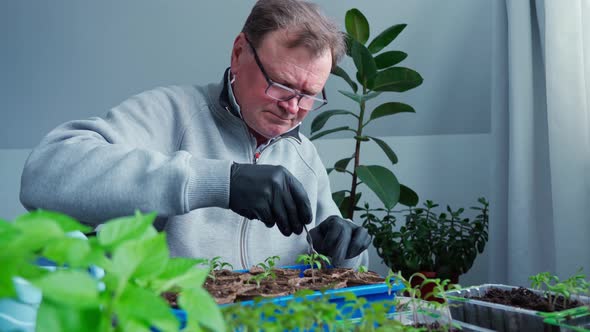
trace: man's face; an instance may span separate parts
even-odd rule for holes
[[[235,81],[232,87],[243,117],[249,127],[265,137],[270,138],[283,134],[301,122],[309,112],[298,107],[298,97],[285,101],[279,101],[269,96],[265,93],[268,83],[255,60],[254,54],[242,32],[235,40],[232,55],[232,70],[235,75]],[[289,33],[283,29],[267,34],[256,50],[261,64],[271,80],[307,95],[315,95],[320,94],[330,74],[332,59],[329,51],[318,57],[313,57],[308,50],[302,47],[290,49],[284,46],[286,40],[290,38]]]

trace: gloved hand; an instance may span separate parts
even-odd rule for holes
[[[263,222],[269,228],[276,224],[282,234],[288,236],[294,233],[299,235],[303,230],[303,225],[312,222],[312,210],[307,194],[302,184],[283,166],[247,164],[234,163],[231,168],[230,185],[230,194],[229,209],[249,219],[257,219]]]
[[[314,228],[309,231],[312,238],[314,249],[319,253],[330,257],[332,264],[337,267],[342,265],[344,259],[349,259],[357,256],[370,245],[371,239],[366,229],[340,217],[334,215],[329,217]]]

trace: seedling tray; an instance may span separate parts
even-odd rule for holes
[[[349,287],[325,291],[323,294],[317,291],[310,295],[306,295],[306,299],[313,300],[323,296],[328,297],[329,301],[336,304],[339,309],[346,303],[345,294],[352,293],[358,298],[362,298],[366,299],[368,304],[386,300],[392,301],[395,297],[396,292],[404,288],[401,283],[394,283],[390,291],[385,283],[381,284],[375,284]],[[220,308],[236,305],[249,306],[258,303],[266,303],[271,302],[280,305],[286,305],[295,299],[295,295],[289,295],[272,298],[263,299],[258,302],[254,300],[250,300],[220,305]],[[180,322],[182,328],[186,323],[186,311],[179,309],[173,309],[174,313]],[[310,267],[299,265],[281,267],[288,269],[300,269],[300,277],[303,277],[303,272]],[[245,273],[249,270],[235,270],[235,272]],[[355,312],[351,318],[361,318]],[[393,305],[390,313],[394,313],[395,309]]]
[[[466,298],[473,296],[482,296],[491,288],[497,288],[503,290],[511,290],[519,287],[497,284],[484,284],[484,285],[469,287],[463,289],[446,292],[449,298],[451,314],[454,319],[475,325],[495,330],[500,332],[505,331],[530,331],[534,332],[541,331],[563,331],[557,326],[553,326],[544,322],[544,317],[537,311],[498,304]],[[590,298],[583,296],[579,297],[574,298],[581,300],[583,303],[590,304]],[[535,290],[530,290],[541,295],[543,292]]]

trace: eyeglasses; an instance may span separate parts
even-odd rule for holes
[[[273,81],[269,77],[261,63],[261,62],[254,47],[246,36],[246,40],[252,49],[256,63],[267,81],[268,85],[265,91],[266,95],[278,101],[288,101],[294,98],[298,98],[298,107],[308,111],[313,111],[318,109],[327,104],[325,89],[322,89],[322,98],[319,97],[301,93],[293,89],[279,83]]]

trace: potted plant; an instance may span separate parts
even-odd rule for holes
[[[478,200],[480,206],[470,208],[478,213],[472,220],[462,215],[466,211],[462,208],[455,210],[448,206],[446,211],[436,215],[435,209],[439,206],[431,201],[426,201],[423,208],[411,208],[400,211],[377,209],[372,209],[366,203],[363,215],[363,225],[373,238],[373,242],[378,254],[393,271],[401,271],[402,275],[407,278],[416,272],[420,272],[431,278],[435,276],[442,279],[450,279],[454,283],[458,283],[458,276],[468,271],[471,267],[478,253],[483,252],[488,238],[488,208],[489,204],[483,197]],[[403,224],[398,227],[397,222],[400,213]],[[378,217],[375,212],[385,212],[384,217]],[[429,292],[423,291],[423,295]]]
[[[347,55],[353,60],[356,70],[355,75],[349,75],[342,67],[336,67],[331,73],[345,80],[352,91],[338,91],[355,102],[357,108],[353,110],[332,110],[322,111],[311,123],[312,140],[334,133],[345,131],[351,132],[355,140],[355,149],[343,159],[336,162],[333,167],[327,169],[329,173],[333,171],[349,174],[352,178],[350,189],[334,192],[333,198],[345,218],[354,219],[354,212],[361,197],[361,193],[358,186],[363,184],[376,194],[387,209],[393,208],[398,202],[410,206],[415,206],[419,200],[417,194],[407,186],[400,184],[392,171],[380,165],[361,165],[361,147],[364,142],[372,141],[380,147],[393,166],[399,161],[392,148],[380,138],[366,135],[365,130],[370,124],[385,117],[404,112],[416,112],[411,106],[400,102],[387,102],[375,107],[369,107],[370,101],[381,94],[388,92],[403,92],[414,88],[422,84],[423,79],[416,71],[399,65],[408,55],[399,51],[383,51],[405,28],[407,24],[397,24],[386,29],[368,43],[370,35],[369,24],[366,18],[358,9],[354,8],[346,12],[345,22],[347,41]],[[352,125],[322,130],[329,120],[335,116],[344,116],[352,120]]]

